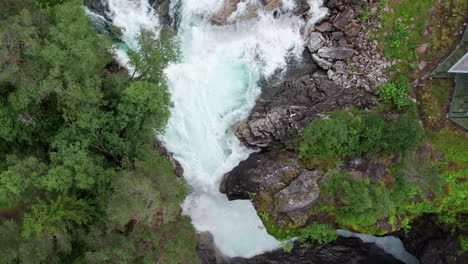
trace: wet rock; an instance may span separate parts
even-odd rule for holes
[[[315,53],[317,51],[321,48],[325,46],[327,43],[324,37],[323,37],[321,33],[317,32],[312,32],[309,37],[309,41],[307,45],[308,48],[311,53]]]
[[[358,238],[352,237],[348,238],[340,237],[336,240],[328,244],[313,244],[303,248],[300,243],[296,243],[292,251],[288,253],[280,249],[253,257],[249,259],[243,258],[235,258],[231,259],[231,263],[236,264],[278,264],[282,263],[307,264],[356,264],[360,263],[379,264],[403,264],[392,256],[386,253],[374,244],[364,243]]]
[[[317,183],[317,180],[322,176],[318,171],[304,171],[286,187],[275,195],[275,203],[277,212],[287,213],[292,212],[298,210],[306,210],[310,208],[315,200],[317,199],[320,193]]]
[[[108,11],[108,6],[107,1],[95,0],[84,0],[84,5],[91,9],[94,12],[102,16],[106,16],[106,12]]]
[[[323,57],[321,58],[336,59],[338,60],[343,59],[348,59],[352,57],[354,55],[355,51],[354,49],[343,47],[326,47],[318,50],[318,56]]]
[[[238,166],[224,176],[220,189],[221,192],[226,194],[229,200],[248,199],[252,194],[256,194],[262,192],[270,192],[275,193],[287,187],[289,183],[297,177],[302,172],[306,172],[301,167],[295,154],[287,151],[280,151],[275,153],[267,152],[253,153],[244,161],[240,162]]]
[[[209,232],[203,232],[198,235],[198,239],[196,251],[201,264],[228,264],[228,258],[223,256],[214,243],[213,235]]]
[[[349,24],[355,16],[354,10],[352,8],[348,8],[337,16],[333,22],[333,25],[337,28],[341,30],[345,26]]]
[[[421,264],[437,264],[446,263],[461,264],[468,263],[468,252],[462,251],[459,240],[459,236],[463,235],[463,231],[457,230],[453,231],[452,227],[439,223],[436,216],[431,214],[425,214],[411,223],[411,229],[407,232],[403,231],[399,231],[389,234],[390,235],[400,238],[403,243],[406,250],[418,258]]]
[[[154,139],[153,144],[154,148],[159,152],[159,154],[167,158],[173,164],[175,171],[175,175],[180,178],[183,177],[184,171],[183,167],[182,166],[179,161],[178,161],[174,158],[173,153],[169,152],[165,146],[157,139]]]

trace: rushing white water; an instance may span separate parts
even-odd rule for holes
[[[181,0],[179,14],[181,18],[178,35],[181,41],[182,62],[169,66],[166,72],[174,106],[166,131],[162,139],[166,146],[180,162],[185,170],[184,176],[192,186],[194,191],[183,204],[184,213],[190,216],[194,225],[198,231],[210,231],[213,235],[217,246],[226,256],[240,256],[249,257],[279,246],[279,242],[267,233],[250,201],[228,201],[225,195],[219,193],[218,188],[223,174],[229,171],[253,151],[243,147],[230,130],[231,126],[247,116],[260,92],[257,84],[261,77],[267,77],[277,70],[285,67],[287,57],[301,54],[304,44],[300,32],[304,22],[301,18],[293,16],[284,16],[275,20],[271,14],[260,14],[258,19],[223,27],[214,26],[209,23],[209,16],[222,6],[223,0]],[[131,48],[138,48],[135,39],[141,27],[157,31],[159,20],[147,0],[108,0],[109,6],[108,16],[112,18],[114,25],[124,28],[123,39]],[[323,0],[310,0],[312,6],[311,15],[317,19],[325,15],[326,11],[320,7]],[[284,8],[293,8],[293,0],[285,0]],[[178,1],[174,0],[170,7],[175,8]],[[120,52],[118,56],[125,62],[125,56]]]
[[[225,195],[220,194],[218,190],[220,181],[223,175],[248,156],[251,151],[243,147],[230,129],[234,123],[246,117],[253,106],[260,90],[257,84],[261,76],[269,76],[276,70],[286,66],[286,56],[302,53],[303,41],[299,32],[303,22],[299,17],[286,17],[275,19],[270,15],[264,14],[258,19],[226,27],[212,26],[205,18],[222,5],[222,0],[183,0],[182,5],[182,20],[178,31],[182,42],[183,62],[170,66],[167,70],[171,95],[174,102],[174,108],[163,140],[170,151],[174,153],[185,169],[185,176],[195,191],[189,196],[183,206],[184,212],[190,216],[196,229],[200,231],[209,231],[213,234],[216,244],[223,253],[229,256],[251,256],[279,246],[278,242],[266,232],[250,201],[228,201]]]
[[[278,247],[279,243],[266,232],[250,201],[228,201],[225,195],[219,194],[218,187],[223,175],[249,156],[252,150],[244,148],[230,130],[232,125],[246,117],[253,106],[260,90],[257,84],[261,77],[267,77],[277,70],[286,67],[286,57],[301,54],[304,44],[299,32],[304,22],[298,17],[283,16],[275,20],[271,14],[260,14],[258,19],[223,27],[214,26],[209,23],[208,17],[221,7],[224,0],[172,0],[171,5],[172,16],[176,13],[182,18],[178,32],[181,42],[182,61],[172,65],[166,70],[174,107],[165,133],[161,138],[167,147],[181,163],[185,170],[184,176],[192,186],[194,191],[183,204],[184,213],[190,216],[194,225],[198,231],[210,231],[213,235],[217,246],[227,256],[240,256],[249,257]],[[112,18],[114,25],[124,28],[123,39],[132,48],[137,48],[136,37],[141,27],[158,32],[159,20],[147,0],[106,0],[109,4],[108,16]],[[362,235],[352,234],[346,231],[339,231],[340,235],[348,236],[353,235],[358,236],[366,242],[373,242],[406,263],[416,263],[414,257],[408,254],[401,245],[401,241]],[[326,15],[326,10],[321,7],[323,0],[310,0],[312,22]],[[124,65],[128,59],[121,49],[116,55]],[[292,9],[294,5],[292,0],[284,0],[284,9]],[[175,9],[181,1],[181,10]],[[239,12],[246,7],[240,4]],[[235,18],[236,13],[231,16],[231,21]]]

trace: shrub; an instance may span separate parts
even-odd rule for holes
[[[331,160],[351,154],[352,146],[358,142],[358,133],[340,118],[339,119],[333,118],[323,119],[314,121],[305,129],[303,140],[299,147],[299,153],[301,157],[309,161],[311,165],[316,165],[325,161]]]
[[[408,80],[405,76],[401,76],[394,79],[389,82],[378,88],[379,96],[381,100],[393,103],[398,109],[402,109],[408,106],[411,102],[409,98],[409,94],[411,90],[411,86],[408,82]]]
[[[371,184],[368,179],[353,180],[350,175],[343,173],[333,173],[320,188],[327,195],[337,195],[339,202],[343,206],[335,206],[330,209],[335,216],[341,227],[346,227],[359,225],[362,226],[368,226],[373,224],[379,219],[385,216],[389,216],[394,208],[394,204],[391,200],[390,195],[390,191],[382,184]]]
[[[390,121],[384,132],[382,139],[382,144],[383,150],[389,153],[399,153],[408,151],[414,149],[418,146],[421,145],[424,139],[424,131],[421,126],[417,121],[413,120],[406,115],[400,116],[400,118]]]
[[[376,113],[372,113],[364,118],[363,119],[363,128],[361,131],[360,140],[360,144],[355,146],[358,150],[357,153],[365,153],[369,157],[378,153],[382,150],[382,139],[384,135],[387,124],[380,115]]]
[[[401,117],[395,120],[389,122],[385,122],[382,117],[375,113],[373,113],[365,117],[351,117],[345,112],[335,112],[327,119],[321,119],[313,121],[304,131],[302,142],[299,145],[299,156],[306,161],[307,165],[311,166],[332,165],[341,159],[347,156],[360,156],[362,155],[371,156],[383,151],[393,154],[405,152],[415,148],[422,143],[423,137],[423,131],[421,126],[415,121],[406,116]]]
[[[300,235],[298,236],[298,240],[304,243],[308,241],[314,241],[320,243],[320,244],[325,243],[329,243],[335,240],[338,236],[336,230],[330,225],[317,223],[313,223],[302,229]]]

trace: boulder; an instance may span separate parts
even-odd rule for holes
[[[386,165],[376,160],[370,160],[362,158],[354,158],[347,161],[343,164],[342,169],[346,171],[355,179],[368,179],[372,184],[383,183],[389,184],[393,183],[394,179],[392,175],[392,172],[388,169]]]
[[[220,186],[220,192],[226,194],[229,200],[245,199],[249,199],[252,194],[263,192],[270,192],[275,193],[287,187],[290,182],[300,175],[302,171],[297,158],[294,153],[286,151],[280,151],[276,153],[268,152],[252,153],[248,159],[240,162],[238,166],[224,176],[223,180]]]
[[[320,32],[325,32],[332,31],[333,27],[332,23],[328,22],[325,22],[318,25],[315,25],[315,29],[319,31]]]
[[[320,48],[324,47],[327,43],[327,42],[320,32],[312,32],[309,37],[309,40],[307,46],[310,52],[313,53],[317,52]]]
[[[343,47],[325,47],[318,50],[318,56],[324,58],[340,60],[344,59],[348,59],[352,57],[354,55],[355,51],[354,49]]]
[[[312,57],[315,63],[320,67],[325,70],[331,69],[332,65],[333,64],[325,59],[321,58],[315,54],[312,54]]]
[[[334,71],[337,73],[344,73],[346,71],[347,67],[346,63],[342,61],[337,61],[333,66]]]
[[[354,10],[351,8],[347,8],[337,16],[333,22],[333,25],[337,28],[341,30],[345,26],[347,25],[354,19],[355,15]]]
[[[361,26],[359,24],[355,23],[350,23],[343,28],[343,32],[349,37],[354,37],[358,35],[361,30]]]
[[[320,193],[317,183],[317,181],[322,175],[317,171],[304,171],[286,187],[275,195],[275,204],[277,212],[286,213],[292,212],[298,210],[305,210],[310,209],[313,203],[318,197]]]

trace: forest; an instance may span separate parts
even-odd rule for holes
[[[142,48],[140,52],[130,52],[130,63],[139,73],[138,78],[131,78],[129,73],[113,61],[113,39],[98,34],[85,14],[81,1],[23,1],[9,0],[0,2],[0,212],[0,263],[197,263],[195,252],[195,232],[188,217],[181,216],[180,204],[190,189],[183,179],[176,177],[173,163],[156,151],[155,134],[164,128],[170,113],[171,101],[162,69],[171,61],[176,60],[178,43],[169,37],[155,40],[149,32],[142,32],[139,39]]]

